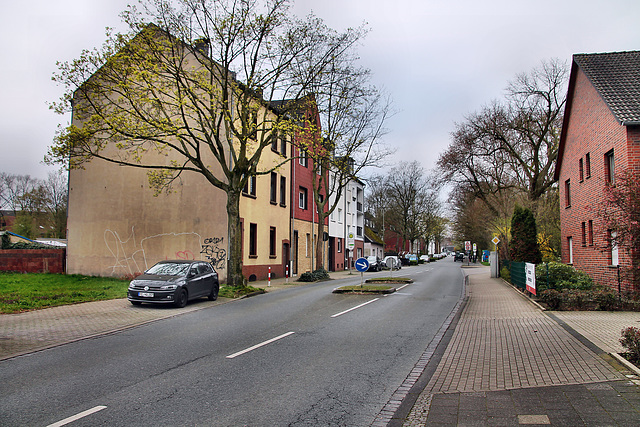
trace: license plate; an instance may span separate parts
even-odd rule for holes
[[[144,292],[140,292],[139,291],[138,296],[143,297],[154,297],[154,294],[152,293]]]

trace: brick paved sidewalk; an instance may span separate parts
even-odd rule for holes
[[[470,275],[467,290],[468,300],[439,364],[405,420],[395,420],[390,425],[418,426],[433,425],[514,425],[527,424],[576,425],[632,425],[640,423],[640,394],[636,385],[587,347],[515,290],[500,280],[490,278],[487,268],[465,270]]]

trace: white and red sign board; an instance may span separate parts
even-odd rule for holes
[[[466,251],[470,251],[471,249],[471,242],[469,241],[465,241],[465,249]]]
[[[535,264],[529,263],[525,263],[526,281],[526,290],[530,292],[534,295],[536,295],[535,269]]]

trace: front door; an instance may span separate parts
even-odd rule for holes
[[[289,266],[290,254],[290,245],[287,243],[283,243],[282,253],[283,265],[283,274],[285,277],[291,273],[288,270]]]

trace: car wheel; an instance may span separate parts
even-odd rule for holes
[[[178,294],[174,303],[175,306],[179,308],[183,308],[187,305],[188,297],[187,291],[183,288]]]
[[[215,285],[217,286],[214,286],[211,292],[208,296],[208,299],[212,301],[213,301],[217,300],[219,291],[219,285]]]
[[[130,301],[132,305],[137,306],[142,304],[141,302],[137,301]]]

